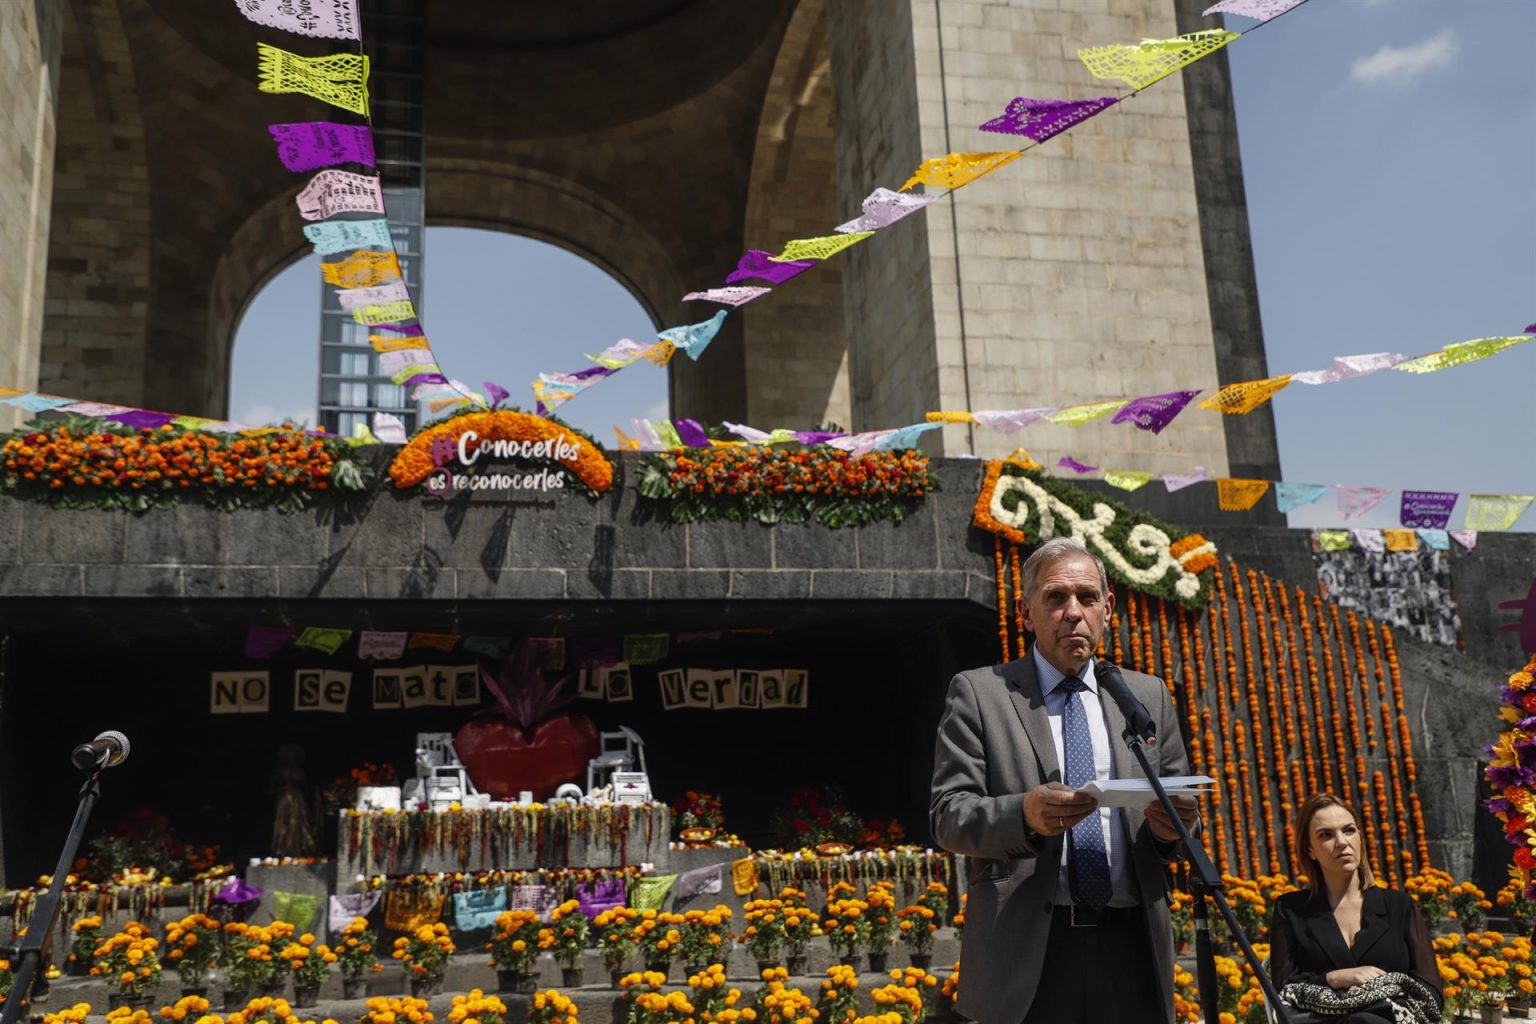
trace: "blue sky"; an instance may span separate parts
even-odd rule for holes
[[[1527,0],[1313,0],[1229,46],[1266,345],[1271,373],[1325,368],[1335,355],[1388,351],[1417,355],[1457,340],[1519,333],[1536,319],[1536,88],[1528,78],[1529,42],[1536,37],[1536,5]],[[1273,402],[1285,480],[1416,489],[1536,493],[1531,404],[1536,395],[1535,341],[1478,364],[1424,376],[1390,372],[1319,387],[1292,385]],[[655,330],[637,303],[604,272],[565,251],[528,239],[459,229],[429,228],[425,324],[447,372],[475,386],[493,379],[527,404],[527,384],[539,370],[573,370],[587,365],[582,357],[624,336],[646,339]],[[313,419],[318,260],[310,257],[282,273],[255,299],[239,329],[232,372],[231,417],[242,420]],[[612,424],[665,414],[664,371],[641,362],[564,406],[561,415],[607,442]],[[1342,526],[1331,496],[1290,516],[1295,526]],[[1396,497],[1347,525],[1396,526]],[[1516,528],[1536,529],[1534,510]],[[1464,501],[1450,525],[1460,527]]]

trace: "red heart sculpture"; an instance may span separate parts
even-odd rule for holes
[[[558,712],[541,721],[529,732],[502,718],[486,716],[470,720],[455,734],[454,745],[476,788],[498,800],[515,800],[521,790],[530,790],[537,801],[547,800],[562,783],[572,782],[585,786],[587,763],[600,752],[598,729],[588,717],[572,712]]]

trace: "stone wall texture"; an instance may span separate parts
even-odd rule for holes
[[[48,252],[53,188],[62,16],[56,0],[14,0],[0,6],[0,252],[0,322],[6,325],[0,344],[0,388],[35,389],[38,377],[39,345],[44,309],[45,260]],[[0,430],[13,428],[22,417],[15,409],[0,409]]]

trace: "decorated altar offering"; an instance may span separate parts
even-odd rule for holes
[[[544,491],[562,488],[568,483],[592,498],[611,489],[616,469],[601,447],[587,435],[555,419],[524,413],[511,408],[462,413],[418,431],[396,456],[388,472],[396,487],[404,490],[426,484],[430,494],[447,494],[460,490],[499,490]],[[471,468],[483,460],[487,463],[494,459],[535,460],[550,463],[553,468],[534,474],[477,473]]]

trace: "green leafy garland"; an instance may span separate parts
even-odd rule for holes
[[[678,449],[649,455],[642,461],[637,488],[642,497],[664,504],[672,520],[683,523],[708,520],[755,521],[766,524],[818,522],[830,528],[855,527],[881,521],[900,522],[938,487],[926,454],[916,450],[871,452],[856,456],[834,448],[787,445],[734,445],[710,448]]]

